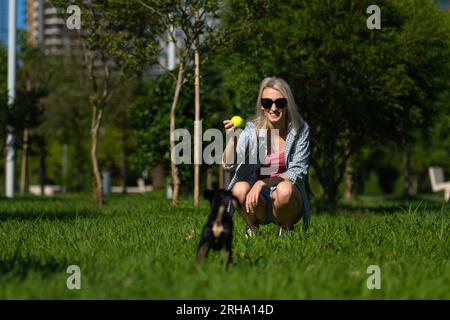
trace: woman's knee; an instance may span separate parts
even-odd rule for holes
[[[289,181],[283,181],[278,184],[276,189],[274,193],[274,200],[280,204],[282,205],[290,202],[293,196],[294,188],[293,184]]]
[[[247,195],[251,188],[250,184],[246,182],[242,181],[241,182],[237,182],[233,187],[232,189],[232,193],[239,201],[241,205],[245,202]]]

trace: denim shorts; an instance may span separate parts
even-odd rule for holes
[[[265,199],[266,205],[266,212],[264,217],[260,222],[259,220],[259,224],[264,225],[272,223],[276,223],[273,216],[272,194],[275,189],[276,189],[276,185],[272,187],[268,188],[263,188],[261,192],[262,197]]]

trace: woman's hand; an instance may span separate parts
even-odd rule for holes
[[[223,121],[224,127],[226,130],[233,129],[235,128],[233,122],[230,120],[225,120]]]
[[[259,200],[260,193],[263,187],[264,183],[260,180],[253,185],[253,186],[247,195],[246,200],[245,206],[247,214],[248,213],[254,213],[258,204]]]
[[[236,145],[234,141],[236,139],[230,139],[227,144],[223,153],[223,163],[226,165],[233,165],[235,161],[236,157]],[[231,120],[224,120],[223,123],[227,133],[232,131],[235,127]]]

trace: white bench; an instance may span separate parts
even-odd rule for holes
[[[61,186],[57,185],[45,185],[44,188],[44,195],[47,196],[52,196],[56,194],[54,193],[58,193],[62,191],[62,190]],[[34,195],[41,195],[41,189],[40,185],[30,185],[29,188],[29,192]]]
[[[152,191],[153,189],[152,185],[145,185],[145,182],[143,178],[141,178],[137,179],[137,181],[138,186],[137,187],[131,186],[127,186],[126,189],[127,193],[143,193]],[[112,186],[111,188],[111,192],[114,193],[120,193],[123,191],[123,187],[119,186]]]
[[[440,167],[429,167],[429,174],[431,182],[432,191],[435,192],[444,191],[444,196],[446,202],[450,199],[450,181],[444,181],[444,172],[442,168]]]

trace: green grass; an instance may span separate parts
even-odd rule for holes
[[[314,212],[311,227],[307,234],[300,232],[300,224],[296,226],[296,232],[278,239],[276,225],[262,226],[261,235],[254,239],[244,239],[242,232],[244,225],[241,217],[235,216],[234,261],[227,271],[222,268],[222,254],[212,252],[208,260],[199,269],[192,263],[200,232],[208,213],[208,203],[202,202],[199,209],[194,209],[191,201],[184,201],[176,208],[164,199],[162,192],[138,196],[112,196],[105,207],[99,208],[86,196],[69,196],[53,199],[45,199],[29,197],[10,200],[0,199],[0,299],[298,299],[450,299],[450,205],[430,200],[406,202],[400,199],[363,198],[357,202],[340,203],[338,215]],[[69,265],[78,265],[81,269],[81,290],[69,290],[66,286],[67,275],[66,270]],[[368,290],[366,283],[369,276],[366,272],[368,265],[378,265],[381,269],[381,290]]]

